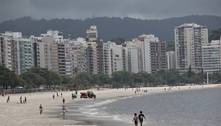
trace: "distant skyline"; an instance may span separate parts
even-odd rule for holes
[[[177,17],[191,15],[212,15],[221,16],[221,0],[0,0],[0,22],[5,21],[10,19],[14,19],[26,16],[30,16],[37,19],[44,18],[48,19],[57,18],[62,18],[81,19],[95,17],[128,17],[144,19],[160,19],[173,17]]]

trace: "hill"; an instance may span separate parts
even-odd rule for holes
[[[66,37],[70,34],[72,38],[81,37],[85,37],[85,31],[89,26],[94,24],[98,26],[99,37],[105,40],[110,40],[116,38],[123,38],[127,40],[137,36],[144,33],[149,34],[154,34],[160,37],[160,39],[169,41],[173,40],[174,28],[176,26],[185,23],[195,23],[207,26],[211,30],[221,28],[221,17],[215,16],[211,16],[201,15],[203,16],[195,15],[191,15],[193,16],[178,17],[159,20],[146,20],[130,18],[120,18],[114,17],[112,18],[106,17],[90,18],[82,20],[68,19],[52,19],[48,20],[44,19],[37,20],[30,17],[25,17],[13,20],[11,20],[0,23],[0,32],[11,31],[19,31],[26,35],[38,35],[42,33],[45,33],[48,29],[61,31]]]

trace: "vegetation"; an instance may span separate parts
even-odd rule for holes
[[[209,32],[209,41],[214,40],[219,40],[221,36],[221,28],[215,30],[213,30]]]
[[[143,72],[139,73],[131,73],[123,71],[114,72],[111,77],[105,74],[92,75],[88,73],[80,73],[72,78],[68,77],[62,77],[55,73],[46,69],[40,68],[31,68],[26,72],[19,76],[12,71],[0,65],[0,88],[6,89],[11,88],[15,88],[19,86],[22,86],[27,89],[38,88],[42,86],[49,88],[60,87],[64,88],[65,87],[69,87],[77,89],[83,89],[90,88],[96,86],[101,86],[110,85],[115,88],[126,87],[152,86],[168,85],[170,86],[179,85],[192,84],[190,83],[199,84],[203,84],[206,80],[206,76],[203,72],[197,73],[192,72],[190,67],[188,71],[183,73],[174,70],[166,71],[161,71],[151,74]],[[210,82],[217,83],[221,83],[221,72],[218,72],[210,75]]]
[[[51,71],[46,70],[48,69],[40,68],[32,68],[30,69],[26,72],[21,75],[20,74],[21,79],[22,79],[26,82],[25,85],[26,87],[31,88],[36,88],[41,86],[42,85],[49,87],[61,84],[61,77],[57,74]]]
[[[167,44],[167,51],[175,51],[175,42],[173,41],[168,41]]]
[[[4,88],[5,89],[11,88],[15,88],[15,87],[20,85],[22,84],[22,80],[12,71],[11,71],[8,69],[2,66],[0,66],[0,87]]]

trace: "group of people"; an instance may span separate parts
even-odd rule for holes
[[[145,118],[145,117],[142,111],[141,110],[139,114],[135,113],[134,114],[133,121],[135,126],[138,126],[138,123],[140,123],[140,126],[143,126],[143,121]]]
[[[27,97],[25,95],[24,100],[22,96],[20,96],[19,101],[19,103],[23,104],[27,103]],[[10,101],[10,96],[8,96],[6,102],[7,103],[11,102]]]
[[[20,103],[23,104],[27,103],[27,99],[28,98],[24,97],[24,100],[22,96],[20,96]]]

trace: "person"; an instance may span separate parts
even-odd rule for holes
[[[25,96],[23,103],[27,103],[27,98]]]
[[[65,98],[63,98],[63,104],[65,104]]]
[[[43,113],[43,108],[41,104],[40,105],[39,107],[40,115]]]
[[[53,101],[55,97],[54,93],[52,97],[53,97]]]
[[[56,92],[57,96],[59,96],[58,91],[57,94]]]
[[[145,117],[143,113],[142,112],[141,110],[140,113],[138,116],[140,124],[140,126],[142,126],[143,122],[143,120]]]
[[[134,113],[133,121],[135,126],[138,126],[138,118],[137,113]]]
[[[7,104],[10,100],[10,95],[9,97],[8,95],[6,103],[7,101]]]
[[[75,96],[72,92],[72,101],[75,97]]]
[[[20,102],[22,105],[22,96],[20,96]]]

